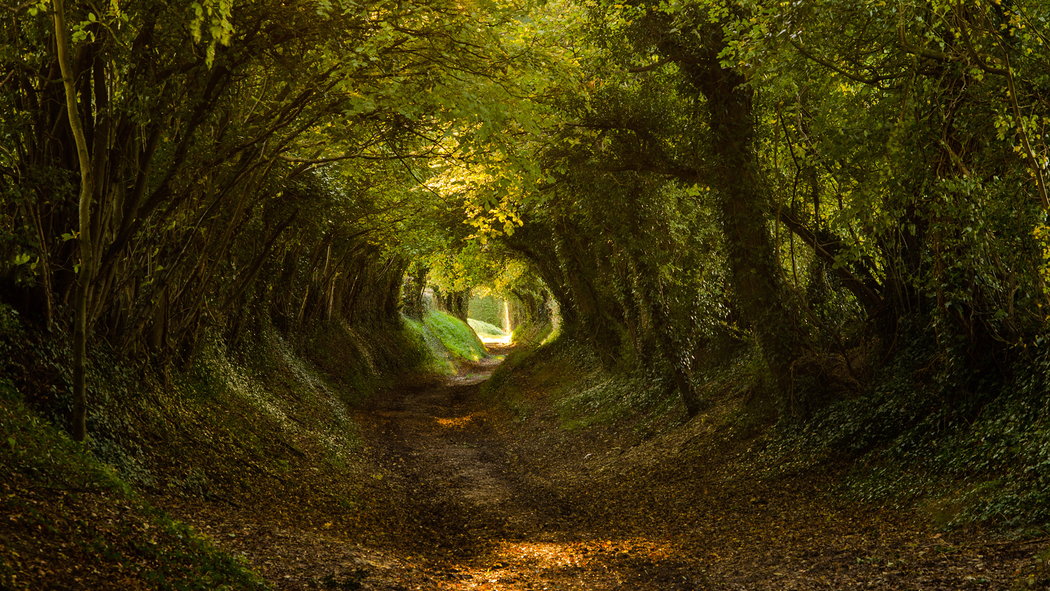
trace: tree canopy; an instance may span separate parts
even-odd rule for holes
[[[316,322],[389,323],[428,283],[453,299],[481,285],[536,306],[556,300],[565,331],[590,345],[609,369],[655,368],[691,414],[703,407],[705,371],[748,348],[762,360],[762,398],[788,417],[864,391],[907,342],[931,342],[925,360],[939,383],[933,396],[942,404],[979,404],[979,383],[1013,379],[1039,358],[1047,329],[1050,52],[1044,0],[810,3],[717,0],[383,1],[135,1],[64,5],[58,1],[5,6],[0,83],[0,290],[4,299],[42,326],[55,326],[133,356],[183,363],[209,332],[236,341],[265,324],[293,334]]]

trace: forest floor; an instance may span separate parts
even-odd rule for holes
[[[611,429],[563,430],[540,382],[522,387],[533,411],[523,418],[479,397],[480,386],[498,362],[488,361],[443,383],[403,388],[381,396],[355,416],[371,461],[360,495],[342,504],[350,511],[366,516],[351,526],[337,517],[273,514],[315,505],[308,499],[285,499],[271,508],[200,504],[168,508],[230,551],[243,557],[277,589],[645,590],[770,589],[1045,589],[1034,573],[1033,556],[1048,545],[1048,540],[1008,541],[978,530],[943,532],[931,526],[929,516],[853,504],[827,494],[840,476],[835,470],[756,480],[737,468],[749,442],[731,437],[698,445],[696,430],[630,443],[619,441]]]

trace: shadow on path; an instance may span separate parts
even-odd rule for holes
[[[210,505],[186,507],[175,511],[235,554],[241,554],[278,589],[399,590],[415,589],[636,591],[830,589],[1010,589],[1040,545],[996,542],[976,534],[940,534],[912,516],[870,507],[833,506],[825,493],[833,477],[816,475],[760,480],[740,476],[735,463],[747,450],[694,443],[703,433],[686,429],[621,450],[616,440],[563,431],[541,388],[536,388],[535,410],[528,419],[507,416],[479,396],[482,385],[500,361],[491,359],[444,382],[397,389],[377,397],[354,417],[370,458],[361,475],[361,497],[342,510],[328,502],[323,516],[306,506],[313,498],[285,499],[285,507],[300,502],[305,507],[294,515],[277,515],[282,509]]]

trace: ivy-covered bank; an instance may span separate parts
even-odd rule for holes
[[[684,460],[723,444],[734,449],[732,473],[774,486],[779,482],[821,473],[835,481],[826,502],[853,502],[895,510],[946,531],[981,528],[1005,539],[1039,542],[1050,533],[1050,408],[1043,393],[1048,392],[1046,351],[1037,353],[1041,363],[1015,366],[1019,378],[1011,383],[989,382],[959,405],[945,410],[924,401],[940,387],[928,366],[933,343],[913,342],[903,346],[905,353],[872,378],[872,391],[829,403],[805,418],[780,418],[775,406],[756,402],[770,377],[754,346],[737,349],[733,354],[707,361],[701,395],[705,404],[698,417],[689,418],[661,367],[609,371],[585,340],[567,334],[538,349],[511,354],[484,387],[485,395],[524,420],[537,410],[533,392],[542,390],[564,430],[615,440],[617,446],[673,447]]]

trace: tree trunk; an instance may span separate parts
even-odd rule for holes
[[[681,67],[689,86],[701,93],[706,100],[706,116],[711,134],[709,147],[715,162],[712,178],[705,179],[716,189],[732,284],[742,312],[753,328],[765,359],[774,375],[781,396],[793,396],[792,363],[798,358],[801,341],[794,307],[784,285],[765,214],[766,196],[762,190],[754,143],[755,126],[753,109],[754,93],[745,75],[723,66],[719,56],[726,45],[719,23],[699,23],[695,31],[703,41],[699,47],[685,32],[670,34],[661,41],[660,50]],[[660,22],[667,16],[654,14],[650,16]]]
[[[421,267],[406,276],[403,286],[402,303],[402,311],[408,317],[413,318],[418,320],[422,318],[425,312],[424,299],[424,291],[426,287],[426,279],[428,272],[427,268]]]
[[[458,291],[441,294],[436,298],[444,311],[466,323],[468,316],[468,310],[470,299],[470,290]]]
[[[80,260],[74,304],[73,351],[73,401],[72,436],[75,441],[83,441],[86,437],[86,418],[87,408],[86,385],[86,368],[88,325],[87,321],[94,268],[93,243],[91,216],[94,193],[94,173],[85,132],[79,115],[74,76],[70,62],[68,30],[65,19],[63,0],[54,0],[54,19],[58,59],[62,74],[66,98],[66,108],[71,130],[75,140],[81,177],[79,200],[79,234],[78,243]]]
[[[702,405],[691,378],[690,371],[683,360],[683,355],[687,354],[675,340],[676,330],[660,291],[658,271],[650,266],[644,257],[644,253],[635,250],[631,255],[643,301],[648,310],[657,343],[663,356],[670,365],[674,382],[671,391],[677,389],[688,417],[695,417],[702,409]]]
[[[716,178],[721,218],[734,290],[756,334],[765,359],[773,373],[781,395],[790,395],[792,391],[792,364],[799,354],[800,341],[798,333],[796,313],[784,285],[780,267],[776,259],[765,212],[765,196],[761,188],[754,149],[753,92],[742,75],[721,68],[708,73],[701,88],[707,98],[713,150],[717,158]]]

